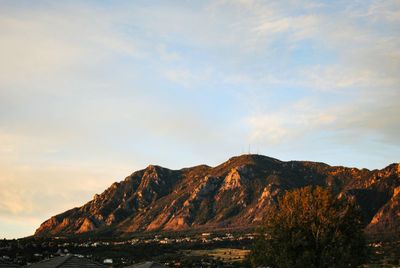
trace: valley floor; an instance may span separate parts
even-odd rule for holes
[[[113,264],[109,267],[123,267],[135,263],[151,260],[166,264],[170,267],[243,267],[242,263],[251,248],[255,237],[254,233],[201,233],[175,237],[170,237],[159,235],[149,236],[142,238],[137,237],[122,241],[102,240],[76,240],[54,239],[40,240],[31,238],[16,240],[0,240],[0,257],[8,261],[22,265],[65,254],[73,254],[102,263],[107,259],[113,259]],[[364,267],[400,267],[400,239],[377,242],[372,240],[369,244],[370,252],[370,259]]]

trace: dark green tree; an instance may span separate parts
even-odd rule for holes
[[[355,267],[364,262],[366,255],[366,245],[363,232],[362,215],[353,202],[343,199],[339,199],[333,196],[330,190],[319,187],[306,187],[286,192],[284,196],[278,199],[277,205],[269,210],[265,225],[261,230],[259,238],[255,243],[247,261],[250,267],[264,266],[279,267]]]

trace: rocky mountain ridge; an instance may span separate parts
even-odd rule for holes
[[[284,161],[260,155],[243,155],[232,158],[215,167],[203,165],[177,170],[173,170],[153,165],[133,173],[122,181],[114,183],[101,194],[96,194],[91,201],[80,207],[72,209],[52,217],[43,223],[35,232],[35,236],[47,236],[76,235],[90,232],[94,233],[104,231],[118,235],[122,235],[137,232],[170,230],[174,231],[198,228],[250,227],[262,223],[268,207],[273,204],[278,196],[291,189],[312,185],[329,186],[339,196],[354,199],[364,212],[366,231],[372,233],[387,233],[400,231],[400,164],[392,164],[381,170],[371,170],[332,166],[323,163],[304,161]]]

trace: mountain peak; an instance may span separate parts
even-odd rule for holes
[[[170,169],[157,165],[151,164],[149,164],[144,170],[148,172],[158,172],[169,171]]]
[[[244,163],[249,162],[253,163],[263,161],[268,161],[277,163],[281,163],[283,161],[274,158],[263,155],[257,154],[244,154],[236,156],[230,158],[227,162],[242,162]]]

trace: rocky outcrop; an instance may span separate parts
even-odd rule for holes
[[[384,233],[385,234],[400,234],[400,187],[396,187],[393,191],[393,194],[390,200],[379,209],[379,210],[374,216],[368,225],[366,229],[369,233],[376,234]]]
[[[104,233],[122,235],[136,232],[166,230],[183,230],[192,228],[241,227],[256,226],[264,220],[268,208],[275,203],[278,197],[288,190],[311,185],[319,185],[329,187],[340,197],[354,200],[364,212],[366,230],[373,233],[398,231],[400,224],[399,216],[400,188],[399,164],[393,164],[381,170],[372,170],[330,166],[322,163],[303,161],[292,161],[286,162],[260,155],[242,155],[231,159],[214,168],[203,165],[179,170],[173,170],[153,165],[133,173],[122,181],[113,184],[101,194],[96,194],[91,201],[81,207],[72,209],[51,218],[43,223],[36,231],[35,236],[52,236],[84,234],[90,232],[96,234]]]

